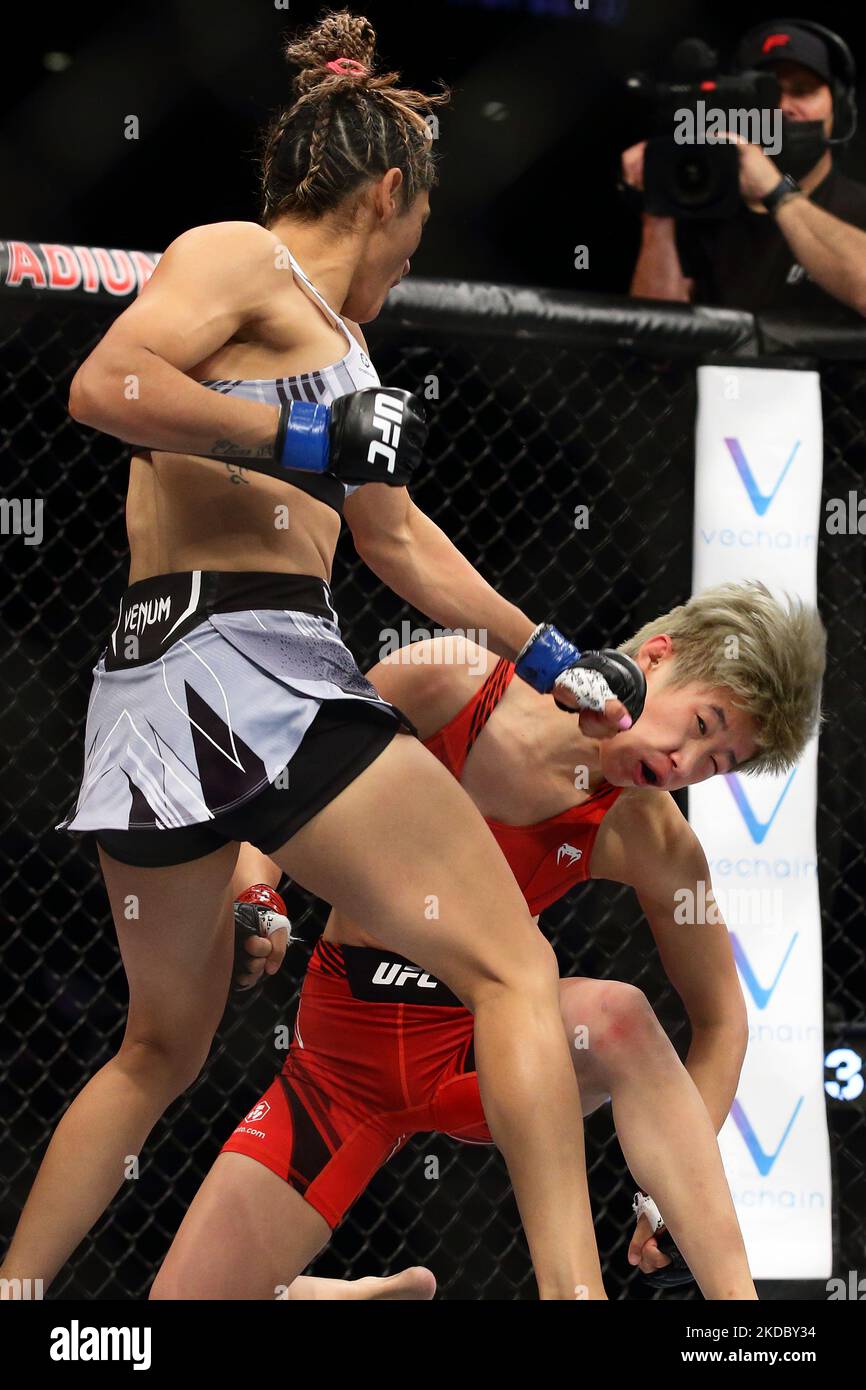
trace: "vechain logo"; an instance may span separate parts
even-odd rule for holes
[[[770,524],[763,526],[724,526],[708,529],[700,525],[699,536],[705,545],[754,550],[814,550],[818,544],[816,531],[795,531]],[[758,482],[753,468],[739,439],[732,436],[725,436],[724,443],[743,485],[752,508],[758,518],[764,518],[778,494],[798,454],[802,440],[796,440],[784,461],[777,469],[775,478],[769,490],[765,491]]]
[[[721,882],[733,878],[752,880],[807,879],[814,881],[817,875],[817,862],[814,857],[806,858],[798,852],[789,835],[770,835],[796,774],[795,768],[780,787],[771,785],[775,799],[765,812],[760,813],[755,809],[740,777],[735,773],[725,774],[723,778],[750,838],[755,846],[762,846],[767,841],[762,857],[749,853],[746,842],[735,836],[732,848],[743,849],[736,857],[709,857],[714,877]],[[761,918],[760,925],[770,924]],[[766,792],[761,797],[766,802]]]
[[[755,1165],[762,1177],[766,1177],[770,1173],[787,1141],[803,1103],[804,1097],[800,1096],[781,1136],[774,1149],[765,1150],[742,1104],[735,1099],[731,1108],[730,1115],[743,1139]]]
[[[770,492],[765,494],[759,488],[749,463],[738,439],[733,437],[726,437],[724,441],[732,458],[756,514],[761,517],[767,512],[792,464],[800,446],[801,440],[796,441]]]
[[[796,767],[788,777],[773,807],[768,819],[762,821],[754,810],[736,773],[725,774],[724,778],[751,838],[755,844],[763,843],[778,813],[796,774]]]
[[[799,936],[799,932],[794,932],[781,959],[772,982],[768,985],[763,985],[753,969],[744,946],[736,933],[731,931],[730,937],[736,964],[743,980],[757,1008],[761,1010],[766,1008],[772,997]]]

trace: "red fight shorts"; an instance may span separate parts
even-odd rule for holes
[[[339,945],[319,940],[311,958],[303,986],[292,1044],[282,1071],[224,1145],[222,1152],[240,1153],[256,1159],[294,1187],[334,1229],[378,1169],[416,1132],[440,1131],[465,1142],[492,1143],[483,1113],[474,1062],[473,1017],[441,982],[399,956],[384,950]]]

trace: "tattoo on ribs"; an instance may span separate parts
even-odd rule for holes
[[[226,463],[225,465],[230,483],[235,484],[242,484],[249,485],[250,481],[245,475],[245,471],[239,464]]]

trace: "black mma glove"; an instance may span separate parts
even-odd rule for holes
[[[603,713],[606,700],[617,699],[623,704],[634,723],[643,710],[646,694],[646,680],[639,666],[630,658],[615,650],[587,651],[582,653],[551,624],[539,624],[516,658],[514,672],[541,693],[552,693],[559,707],[574,713],[587,709]],[[577,709],[556,699],[557,688],[566,689],[577,698]]]
[[[256,451],[246,454],[233,447],[222,452],[218,444],[210,457],[237,463],[244,467],[291,483],[293,471],[332,475],[348,485],[378,482],[394,486],[406,486],[422,459],[427,436],[426,418],[422,399],[405,390],[371,386],[339,397],[330,404],[293,401],[282,404],[273,451]]]

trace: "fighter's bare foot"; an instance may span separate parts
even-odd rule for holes
[[[366,1277],[350,1283],[350,1287],[357,1291],[352,1296],[357,1299],[378,1300],[428,1301],[433,1299],[437,1288],[435,1276],[429,1269],[419,1266],[410,1268],[388,1277]]]
[[[385,1277],[368,1276],[355,1280],[346,1280],[301,1276],[294,1282],[283,1296],[286,1301],[429,1301],[435,1296],[436,1280],[432,1272],[424,1267],[409,1268],[391,1276]]]

